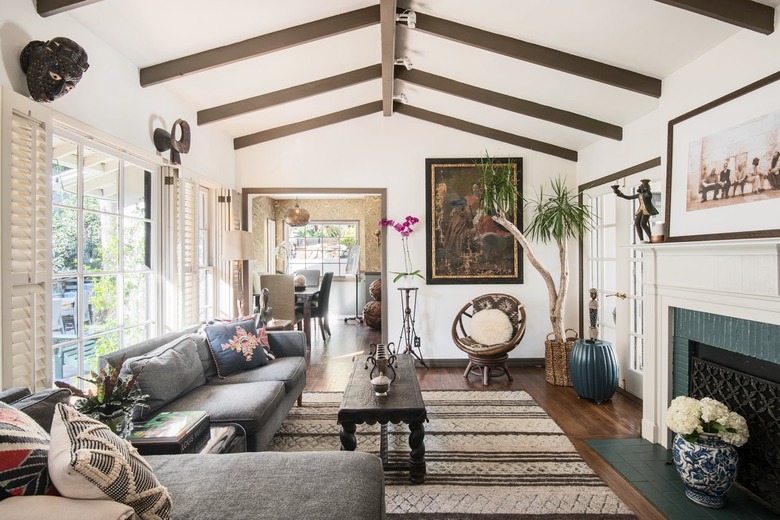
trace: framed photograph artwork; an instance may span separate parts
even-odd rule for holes
[[[496,284],[523,283],[522,251],[517,242],[507,230],[500,227],[479,208],[479,159],[426,159],[426,196],[427,284]],[[522,158],[497,160],[495,161],[511,164],[515,172],[518,191],[522,195]],[[522,213],[519,201],[509,218],[518,228],[522,229]]]
[[[780,236],[780,224],[770,216],[780,213],[780,71],[668,122],[668,136],[666,217],[668,241],[715,240]]]

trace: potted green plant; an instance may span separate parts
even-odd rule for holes
[[[148,397],[136,385],[141,372],[130,376],[119,376],[126,357],[122,356],[116,368],[109,365],[102,368],[97,372],[91,371],[91,379],[80,377],[78,378],[94,386],[85,392],[63,381],[54,382],[57,387],[69,389],[74,396],[82,398],[75,402],[74,407],[80,412],[96,419],[107,425],[117,434],[123,434],[129,426],[130,414],[136,403],[146,407],[144,402]]]
[[[481,189],[480,204],[483,211],[512,234],[522,248],[530,263],[542,277],[548,289],[550,317],[552,329],[545,344],[546,380],[553,384],[572,386],[568,371],[569,356],[575,338],[567,337],[564,322],[564,305],[568,292],[569,273],[568,258],[568,242],[570,238],[581,239],[585,232],[593,226],[593,218],[589,206],[582,204],[577,193],[569,188],[561,178],[549,180],[551,191],[545,192],[543,185],[537,190],[534,198],[522,196],[517,191],[515,171],[511,162],[499,161],[487,154],[477,163],[481,176],[479,181]],[[559,254],[560,273],[557,283],[551,272],[539,260],[532,248],[529,239],[543,243],[556,242]],[[520,196],[524,210],[530,214],[530,220],[521,231],[508,217],[516,206]]]

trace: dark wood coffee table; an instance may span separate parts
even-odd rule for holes
[[[367,356],[363,355],[355,358],[352,372],[346,388],[338,413],[338,422],[341,426],[340,438],[342,450],[353,451],[358,447],[355,435],[357,423],[381,424],[380,453],[385,470],[409,470],[411,483],[420,484],[424,482],[426,471],[424,437],[424,423],[428,418],[416,375],[413,356],[409,354],[397,355],[396,379],[390,386],[387,396],[375,396],[369,380],[369,370],[364,368]],[[406,423],[410,430],[409,441],[410,455],[408,464],[392,464],[387,462],[387,425],[390,421],[395,424]]]

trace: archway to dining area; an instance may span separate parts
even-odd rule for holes
[[[244,295],[254,295],[260,292],[260,275],[318,271],[321,281],[325,272],[333,272],[328,315],[332,337],[324,341],[316,323],[310,323],[310,343],[327,345],[344,333],[351,336],[355,328],[368,328],[362,318],[364,305],[373,299],[369,294],[369,284],[383,276],[386,252],[386,246],[380,239],[378,222],[386,212],[386,188],[243,188],[242,193],[242,229],[251,231],[254,245],[254,254],[244,273]],[[290,225],[285,218],[296,205],[310,214],[308,224]],[[381,341],[387,341],[387,332],[382,330],[368,334],[357,334]],[[382,305],[380,323],[387,323],[387,307]],[[253,309],[255,302],[253,296],[250,304]]]

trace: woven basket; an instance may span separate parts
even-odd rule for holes
[[[569,362],[574,343],[579,337],[576,331],[572,329],[566,329],[566,337],[563,343],[555,342],[553,333],[549,333],[546,338],[545,345],[545,380],[549,383],[558,386],[573,386],[570,375]]]

